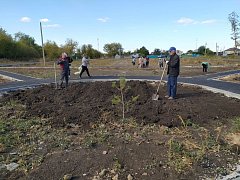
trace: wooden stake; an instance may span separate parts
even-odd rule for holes
[[[54,61],[54,67],[55,81],[55,87],[57,90],[57,76],[56,67],[56,63]]]

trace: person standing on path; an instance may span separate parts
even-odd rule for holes
[[[158,63],[160,68],[163,68],[163,58],[160,57]]]
[[[170,100],[171,100],[176,98],[177,86],[177,78],[179,74],[180,70],[180,59],[178,55],[176,53],[176,49],[175,47],[171,47],[169,50],[170,57],[169,61],[166,61],[166,62],[168,66],[167,75],[168,73],[168,78],[167,87],[168,95],[166,96],[164,96]]]
[[[69,62],[67,58],[67,54],[65,52],[63,53],[62,53],[61,57],[58,59],[57,64],[60,65],[60,70],[61,68],[60,75],[60,87],[63,88],[63,82],[65,78],[66,86],[66,87],[68,86],[69,76]]]
[[[82,67],[79,77],[80,75],[80,79],[84,71],[86,71],[89,78],[91,78],[90,74],[89,73],[88,67],[89,65],[89,61],[86,55],[83,55],[82,62]]]

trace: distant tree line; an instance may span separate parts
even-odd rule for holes
[[[16,33],[13,37],[6,32],[3,28],[0,28],[0,58],[13,59],[26,59],[39,58],[41,55],[41,47],[35,43],[35,42],[34,38],[30,37],[30,36],[20,32]]]
[[[215,54],[215,52],[214,52],[205,46],[201,46],[196,50],[198,51],[188,50],[186,54],[193,54],[206,55],[210,55],[210,56]]]

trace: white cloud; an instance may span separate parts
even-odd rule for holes
[[[107,17],[103,17],[105,18],[98,18],[97,20],[103,23],[105,23],[109,21],[111,19]]]
[[[59,28],[61,26],[58,24],[50,24],[46,25],[43,25],[44,28]]]
[[[205,20],[200,23],[202,24],[213,24],[217,22],[215,19],[207,19],[209,20]]]
[[[31,18],[27,17],[23,17],[19,20],[22,22],[26,23],[31,22]]]
[[[197,21],[194,20],[190,18],[183,17],[178,20],[177,21],[178,24],[184,24],[182,25],[193,24],[197,24]]]
[[[183,17],[178,20],[177,21],[178,24],[186,25],[197,24],[213,24],[217,22],[217,20],[213,19],[209,19],[201,21],[199,21],[189,18]]]
[[[50,20],[46,18],[42,18],[44,19],[40,19],[40,22],[49,22]]]

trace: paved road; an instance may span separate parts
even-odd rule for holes
[[[201,75],[202,76],[188,77],[179,77],[178,82],[182,83],[186,83],[199,85],[217,89],[240,95],[240,84],[222,81],[217,80],[217,77],[240,73],[240,70],[232,70],[234,71],[229,71],[211,74]],[[16,81],[8,83],[0,84],[0,93],[24,88],[33,87],[43,84],[47,84],[52,83],[55,81],[52,79],[38,79],[14,73],[12,73],[4,71],[0,71],[0,75],[8,76],[17,79],[22,80],[20,81]],[[70,80],[73,82],[88,81],[97,81],[104,80],[102,81],[115,80],[120,78],[117,76],[96,76],[90,79],[88,78],[84,78],[80,80],[78,79],[74,79]],[[156,76],[127,76],[126,79],[133,80],[151,80],[155,81],[160,79],[160,77]],[[167,80],[166,76],[163,80]]]

